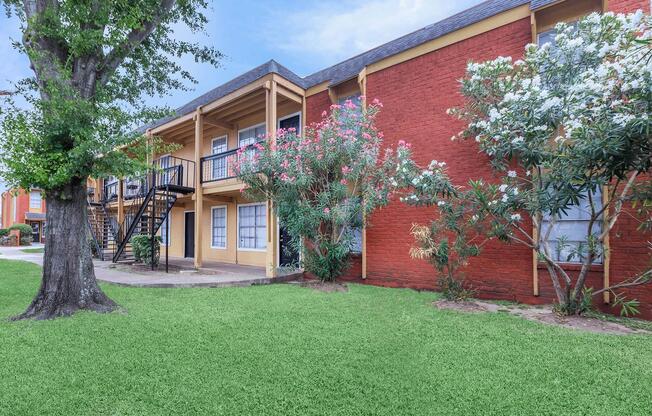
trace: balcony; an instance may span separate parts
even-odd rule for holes
[[[136,200],[145,196],[153,186],[159,189],[168,189],[172,192],[187,194],[194,192],[195,180],[195,162],[188,160],[171,156],[165,156],[155,160],[152,164],[152,169],[147,173],[123,179],[123,201],[129,201]],[[99,201],[106,203],[114,202],[118,200],[120,189],[120,180],[114,180],[104,185],[99,196]]]
[[[238,148],[230,150],[201,158],[200,164],[201,172],[201,182],[202,184],[215,182],[234,178],[236,176],[233,169],[234,168],[234,164],[238,159]],[[244,157],[250,157],[258,151],[254,145],[251,145],[246,148],[247,150],[243,153]]]

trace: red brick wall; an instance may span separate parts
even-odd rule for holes
[[[425,165],[432,159],[446,161],[451,176],[456,183],[464,184],[471,178],[491,178],[492,174],[487,158],[479,154],[471,142],[453,142],[449,139],[462,128],[461,124],[446,114],[446,109],[461,103],[458,80],[463,76],[468,60],[483,61],[500,55],[518,57],[522,55],[524,45],[531,41],[530,22],[527,18],[403,63],[369,75],[367,81],[368,99],[379,98],[385,106],[378,119],[379,127],[385,134],[387,144],[395,145],[400,139],[412,143],[417,161]],[[367,230],[367,257],[368,283],[431,289],[435,286],[434,269],[426,262],[409,259],[409,249],[413,242],[409,231],[412,223],[427,223],[434,213],[435,209],[411,208],[395,202],[371,217],[372,226]],[[506,246],[497,242],[486,246],[482,257],[473,260],[467,272],[467,280],[482,296],[531,301],[532,285],[531,281],[532,257],[529,249],[516,245]]]
[[[367,79],[367,98],[379,98],[385,106],[378,119],[379,128],[385,133],[386,144],[395,146],[400,139],[412,143],[417,161],[424,164],[433,159],[447,162],[451,176],[457,184],[465,184],[469,179],[482,177],[491,181],[492,175],[487,158],[479,154],[472,142],[451,142],[450,137],[456,134],[463,126],[445,113],[446,109],[461,103],[458,80],[464,75],[468,60],[480,61],[502,56],[520,57],[524,46],[531,41],[530,19],[524,19],[370,75]],[[409,248],[414,243],[409,231],[412,223],[427,223],[435,213],[434,209],[408,207],[396,201],[373,215],[367,233],[367,283],[386,286],[425,289],[435,289],[435,275],[433,267],[423,261],[413,260],[409,257]],[[479,297],[515,300],[528,303],[552,302],[555,298],[546,269],[539,269],[540,297],[533,297],[533,266],[532,251],[520,245],[494,242],[487,246],[480,257],[473,259],[465,272],[468,283],[477,290]],[[616,282],[641,269],[649,257],[644,244],[650,237],[637,232],[635,221],[624,215],[611,235],[611,281]],[[308,122],[319,120],[321,112],[330,106],[328,94],[324,92],[308,98]],[[642,301],[642,316],[652,319],[652,287],[644,286],[627,292]],[[610,1],[610,9],[616,11],[630,11],[643,7],[649,11],[649,1],[617,1]],[[588,285],[601,289],[603,276],[602,266],[596,266],[589,276]],[[361,275],[357,263],[346,276],[346,281]]]
[[[640,9],[648,13],[650,12],[650,0],[609,0],[608,5],[608,9],[613,12],[622,13],[632,12]]]

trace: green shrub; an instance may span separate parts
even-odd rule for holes
[[[8,235],[9,235],[10,231],[9,229],[0,229],[0,237],[4,237]]]
[[[130,240],[136,262],[143,263],[147,265],[152,265],[152,239],[147,235],[135,235]],[[162,240],[160,236],[154,236],[154,252],[153,265],[156,266],[159,264],[160,254],[160,245]]]
[[[11,226],[8,230],[18,230],[20,235],[19,237],[20,245],[30,245],[32,242],[32,235],[33,231],[31,226],[26,224],[18,223]]]

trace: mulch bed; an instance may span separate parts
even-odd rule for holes
[[[302,282],[301,282],[300,286],[327,293],[342,292],[348,292],[348,287],[344,284],[336,282],[322,282],[318,280],[307,280]]]
[[[506,312],[529,320],[576,330],[580,330],[595,333],[622,335],[635,334],[652,334],[648,331],[631,328],[619,323],[606,321],[597,318],[578,316],[561,316],[555,313],[550,306],[538,307],[529,307],[507,306],[486,302],[472,300],[457,302],[445,300],[433,301],[433,306],[439,309],[452,310],[470,313]]]

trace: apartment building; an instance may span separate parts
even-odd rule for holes
[[[4,192],[0,195],[2,211],[1,222],[1,228],[8,228],[17,223],[27,224],[31,226],[33,231],[32,236],[33,242],[39,242],[43,243],[45,240],[46,206],[45,199],[40,190],[35,190],[27,191],[23,189],[11,189]]]
[[[128,236],[145,230],[158,232],[171,256],[193,258],[196,268],[212,261],[264,267],[268,276],[275,277],[280,265],[295,263],[297,254],[284,249],[287,238],[268,201],[248,201],[241,196],[242,184],[233,177],[231,166],[238,148],[255,142],[262,134],[273,134],[279,127],[303,129],[307,124],[318,121],[331,104],[359,95],[378,99],[385,105],[377,121],[390,146],[402,140],[412,143],[416,159],[424,164],[433,159],[446,161],[453,180],[461,185],[471,178],[492,177],[488,162],[468,143],[451,142],[449,138],[461,129],[459,122],[446,115],[446,109],[460,103],[459,81],[464,75],[467,62],[487,60],[500,56],[521,57],[526,43],[546,41],[554,36],[554,25],[561,21],[571,22],[591,12],[630,12],[640,9],[650,13],[650,0],[489,0],[467,10],[303,78],[272,60],[180,106],[173,116],[144,127],[142,132],[181,147],[169,155],[155,155],[153,162],[161,169],[147,179],[113,179],[94,183],[92,218],[96,218],[98,231],[108,222],[118,237],[110,247],[122,246],[128,254]],[[409,259],[409,248],[414,242],[409,232],[413,222],[426,223],[434,213],[431,209],[407,207],[397,202],[373,215],[369,229],[361,231],[360,248],[346,279],[387,286],[431,289],[435,286],[434,269],[420,261]],[[536,303],[552,301],[554,294],[545,270],[526,247],[493,243],[467,269],[467,279],[480,296]],[[609,255],[593,267],[588,284],[598,288],[636,272],[649,260],[645,247],[647,236],[635,231],[635,224],[624,217],[610,236]],[[640,286],[629,293],[642,301],[642,315],[652,318],[652,289]],[[581,223],[582,217],[568,218],[572,234],[572,222]],[[111,250],[115,261],[125,254]],[[578,266],[570,261],[567,266],[571,271]]]

